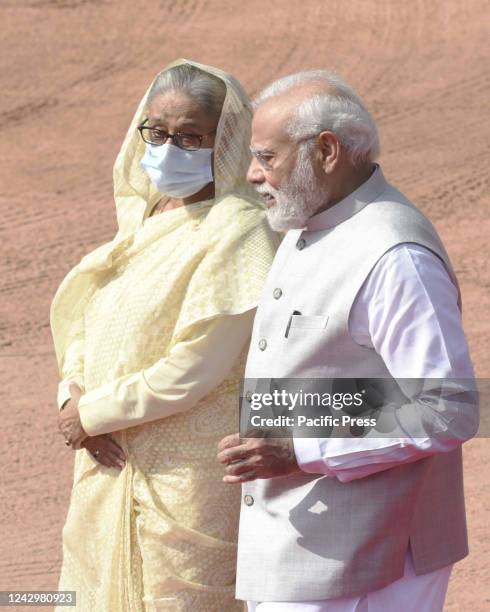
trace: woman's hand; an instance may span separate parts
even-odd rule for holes
[[[121,469],[125,466],[125,456],[123,451],[119,445],[110,437],[110,434],[102,434],[100,435],[87,437],[81,444],[81,446],[87,449],[98,462],[107,467],[117,467]]]
[[[70,444],[74,450],[81,447],[81,443],[88,435],[84,430],[80,420],[78,408],[78,403],[82,393],[81,389],[74,383],[70,383],[69,388],[71,395],[71,399],[67,401],[59,412],[58,423],[59,430],[65,438],[66,442]]]

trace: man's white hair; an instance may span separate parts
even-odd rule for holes
[[[254,100],[255,109],[268,100],[281,95],[294,88],[311,83],[325,84],[325,93],[316,92],[305,98],[294,112],[292,120],[288,127],[288,133],[295,142],[328,130],[335,133],[353,165],[363,161],[374,161],[379,154],[379,140],[378,131],[374,120],[355,91],[336,74],[325,70],[310,70],[296,73],[282,78],[267,86]]]

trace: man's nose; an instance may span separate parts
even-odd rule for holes
[[[263,170],[258,160],[253,157],[251,161],[250,165],[248,169],[246,178],[249,183],[256,184],[262,183],[265,179],[264,175]]]

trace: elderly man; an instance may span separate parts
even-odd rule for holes
[[[447,254],[431,222],[385,179],[379,165],[374,163],[379,147],[376,125],[360,99],[348,85],[327,71],[308,71],[283,78],[266,88],[256,99],[251,148],[254,157],[247,177],[264,199],[272,228],[286,233],[270,271],[256,316],[245,378],[361,378],[437,380],[475,379],[461,322],[459,288]],[[408,423],[407,417],[420,414],[414,435],[354,439],[308,438],[281,439],[228,436],[221,441],[218,458],[226,467],[225,482],[244,483],[238,554],[237,597],[248,601],[249,610],[259,612],[395,610],[426,612],[442,610],[452,565],[468,553],[463,492],[461,444],[475,433],[478,425],[478,401],[459,403],[445,420],[442,408],[414,397],[399,407],[398,422]]]

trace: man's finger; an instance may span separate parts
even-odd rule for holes
[[[245,459],[248,455],[246,447],[243,444],[240,446],[225,449],[219,453],[218,452],[217,459],[221,464],[228,464],[232,462],[241,460]]]
[[[239,433],[235,433],[227,436],[220,441],[218,445],[218,452],[219,452],[225,449],[230,448],[237,446],[241,444],[240,435]]]
[[[255,471],[252,470],[237,476],[229,475],[225,475],[223,478],[223,482],[231,484],[238,484],[249,481],[255,480],[257,477]]]
[[[244,460],[229,464],[226,468],[226,473],[229,475],[237,475],[244,474],[251,471],[254,467],[250,460]]]

